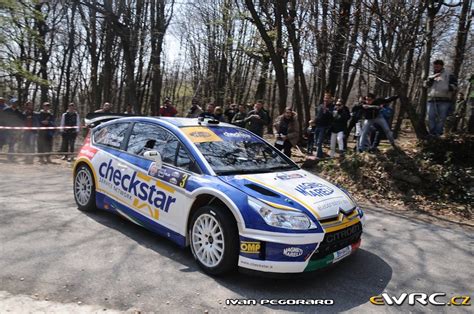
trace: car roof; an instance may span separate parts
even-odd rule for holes
[[[236,126],[228,123],[220,122],[216,124],[212,123],[200,122],[198,118],[171,117],[147,116],[135,116],[133,117],[120,117],[117,119],[107,121],[110,122],[126,121],[135,122],[161,122],[160,124],[168,125],[172,125],[178,128],[187,127],[200,127],[198,126],[208,127],[221,126],[238,128]]]
[[[235,127],[234,125],[226,123],[220,122],[217,124],[208,124],[204,122],[199,122],[199,118],[195,118],[173,117],[154,117],[157,119],[168,122],[178,127],[183,127],[204,126],[220,126]]]

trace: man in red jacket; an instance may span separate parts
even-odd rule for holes
[[[165,98],[164,105],[160,107],[160,112],[159,110],[160,116],[167,117],[174,117],[178,113],[174,106],[172,104],[170,99],[169,98]]]

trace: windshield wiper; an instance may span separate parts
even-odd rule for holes
[[[292,165],[285,165],[283,166],[277,166],[268,168],[266,169],[272,171],[281,170],[297,170],[298,168]]]
[[[268,172],[268,169],[241,169],[237,170],[230,170],[216,171],[216,174],[219,175],[233,175],[246,174],[263,173]]]

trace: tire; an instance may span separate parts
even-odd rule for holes
[[[80,165],[75,173],[74,178],[73,190],[76,203],[78,205],[78,209],[82,211],[89,212],[96,210],[96,200],[95,183],[93,175],[91,169],[85,164]]]
[[[234,217],[227,209],[213,206],[205,206],[200,208],[194,213],[189,231],[191,251],[199,266],[207,273],[213,275],[220,275],[234,270],[237,266],[239,250],[239,239],[237,226]]]

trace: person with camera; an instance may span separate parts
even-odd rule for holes
[[[244,104],[240,104],[238,107],[238,111],[233,117],[231,123],[235,125],[240,127],[245,128],[245,124],[246,124],[245,120],[247,115],[246,107]]]
[[[193,98],[191,103],[192,105],[189,109],[186,115],[186,118],[196,118],[200,116],[200,115],[203,111],[201,107],[199,105],[199,99],[197,98]]]
[[[344,153],[344,138],[345,132],[347,128],[347,123],[350,118],[350,114],[349,110],[342,101],[342,99],[338,99],[335,106],[333,110],[333,118],[332,123],[330,129],[331,133],[330,146],[330,157],[334,157],[336,148],[336,139],[339,147],[339,152],[342,156]]]
[[[263,107],[263,101],[260,100],[255,103],[253,110],[249,111],[245,120],[247,129],[257,135],[263,138],[264,129],[270,122],[270,118],[267,112]]]
[[[291,159],[291,148],[296,145],[299,138],[299,125],[296,117],[296,113],[290,108],[286,108],[284,113],[277,117],[273,125],[273,132],[276,138],[275,147],[283,152],[287,156]]]
[[[318,158],[323,158],[324,156],[322,147],[327,130],[330,128],[333,119],[333,115],[332,110],[333,112],[332,95],[326,91],[323,98],[323,103],[316,108],[315,119],[315,126],[314,141],[317,147],[316,156]]]
[[[376,98],[375,94],[371,93],[368,93],[365,99],[365,104],[363,104],[363,113],[364,119],[358,147],[359,151],[361,152],[369,150],[371,146],[369,142],[369,135],[372,130],[374,125],[376,124],[381,127],[392,147],[396,148],[395,143],[392,132],[388,123],[386,119],[382,116],[381,110],[389,103],[398,99],[398,96],[395,96],[383,98]]]
[[[428,89],[427,115],[428,117],[428,127],[429,135],[435,137],[442,136],[445,123],[450,110],[453,105],[453,94],[457,88],[457,78],[444,68],[444,62],[441,60],[435,60],[433,63],[433,74],[429,76],[427,80],[424,81],[424,87]]]

